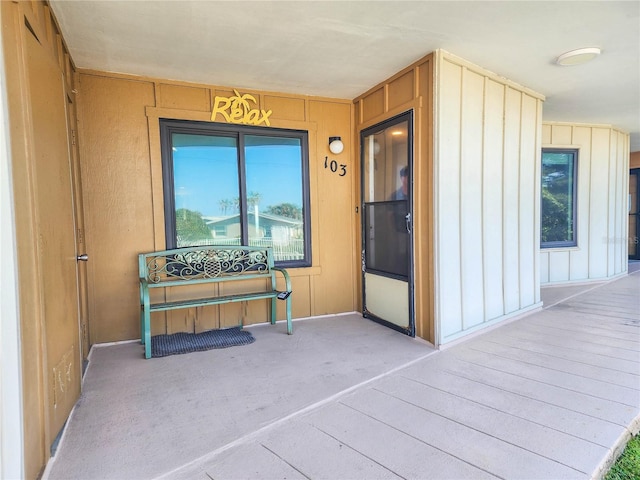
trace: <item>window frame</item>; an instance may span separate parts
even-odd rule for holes
[[[578,206],[577,202],[579,153],[579,148],[565,148],[545,147],[541,149],[540,165],[541,167],[540,179],[541,183],[540,192],[540,248],[550,249],[555,248],[561,248],[576,247],[578,244],[577,238],[578,224]],[[573,165],[573,175],[571,179],[572,183],[572,237],[570,240],[558,241],[553,241],[543,242],[542,238],[543,220],[543,204],[542,199],[543,163],[544,153],[550,153],[571,154]]]
[[[295,138],[300,139],[301,158],[302,213],[304,238],[304,258],[300,260],[279,260],[275,262],[275,266],[292,268],[307,267],[312,267],[310,192],[309,167],[309,150],[308,131],[300,130],[231,124],[213,122],[182,120],[159,118],[163,189],[165,232],[166,249],[177,249],[177,239],[175,209],[175,187],[173,167],[173,146],[172,142],[173,134],[229,136],[236,139],[238,154],[238,174],[240,206],[241,245],[248,245],[249,235],[246,182],[245,153],[244,135],[253,136]]]

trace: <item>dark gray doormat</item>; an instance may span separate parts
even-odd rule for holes
[[[166,356],[227,347],[251,344],[256,340],[249,331],[243,330],[238,327],[233,328],[207,331],[195,334],[193,333],[178,333],[166,335],[157,335],[151,337],[151,347],[152,357],[162,357]]]

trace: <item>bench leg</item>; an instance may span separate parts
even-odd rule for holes
[[[291,294],[286,300],[286,308],[287,328],[287,333],[291,336],[293,332],[292,329],[291,308]]]
[[[271,309],[270,322],[273,326],[276,323],[277,313],[276,314],[277,303],[275,298],[271,298],[270,303],[271,301]]]
[[[290,336],[293,332],[292,330],[291,307],[291,295],[286,300],[286,310],[287,328],[287,332]],[[277,314],[276,310],[277,302],[275,298],[271,300],[271,312],[270,321],[272,325],[276,323]]]
[[[143,313],[143,330],[142,334],[144,338],[143,342],[145,349],[145,358],[147,359],[151,358],[151,344],[150,321],[150,313],[147,309]]]

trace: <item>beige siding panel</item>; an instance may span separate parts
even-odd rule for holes
[[[263,99],[264,103],[263,109],[273,111],[269,118],[274,120],[277,119],[299,121],[306,121],[306,103],[304,99],[300,98],[293,98],[280,96],[264,95]]]
[[[314,283],[315,276],[295,276],[291,278],[292,290],[292,318],[305,318],[312,315],[312,309],[313,299],[315,292],[315,287]],[[282,310],[283,306],[279,304],[278,318],[282,318]],[[350,278],[348,282],[352,282]],[[280,302],[279,303],[284,304],[284,302]]]
[[[551,283],[558,282],[565,282],[569,276],[569,262],[570,260],[569,251],[565,250],[551,250],[549,253],[549,280]]]
[[[361,100],[362,106],[362,119],[361,123],[365,123],[370,120],[384,113],[385,112],[384,93],[384,87],[382,87],[372,92]]]
[[[577,165],[577,199],[576,203],[577,207],[577,248],[570,250],[570,270],[569,275],[564,281],[583,279],[588,279],[589,275],[589,251],[588,247],[590,226],[588,221],[590,200],[591,151],[591,128],[587,127],[577,126],[573,128],[572,144],[579,147],[579,151]]]
[[[317,234],[317,259],[313,262],[322,266],[322,275],[314,280],[315,294],[313,315],[321,315],[338,312],[355,311],[357,303],[357,295],[354,282],[357,275],[355,259],[359,258],[360,248],[356,245],[355,226],[360,219],[355,213],[355,206],[352,202],[357,173],[351,161],[353,154],[353,145],[349,140],[352,127],[351,122],[351,105],[317,101],[309,101],[310,120],[318,124],[318,151],[326,154],[319,155],[315,168],[318,196],[316,208],[311,214],[318,219],[328,219],[314,223]],[[341,136],[345,147],[344,151],[337,156],[328,151],[328,140],[329,136]],[[334,160],[345,167],[345,175],[340,176],[340,172],[332,172],[330,168],[325,168],[325,156],[330,161]],[[322,119],[333,119],[323,123]]]
[[[483,249],[485,319],[492,319],[504,315],[503,283],[503,261],[502,257],[503,239],[502,207],[503,195],[503,128],[505,88],[502,84],[487,79],[485,96],[483,162],[482,182],[484,186],[482,203],[483,233],[482,245]]]
[[[618,131],[618,150],[619,162],[617,172],[618,180],[618,190],[619,194],[617,198],[618,202],[616,205],[617,218],[616,241],[616,274],[627,271],[628,267],[628,196],[629,182],[628,178],[629,166],[629,149],[628,136]]]
[[[388,85],[388,110],[392,110],[414,99],[414,95],[415,83],[414,78],[415,74],[413,69],[403,75],[391,81]]]
[[[627,194],[628,147],[629,135],[605,125],[587,125],[550,122],[543,127],[557,143],[544,145],[546,146],[571,147],[579,149],[577,195],[577,229],[578,246],[565,249],[553,249],[558,252],[563,251],[569,254],[569,269],[565,278],[559,277],[563,268],[558,268],[547,281],[562,282],[575,282],[611,278],[627,270],[626,232],[627,214],[626,198]],[[569,127],[573,133],[571,139],[567,143],[566,132]]]
[[[628,151],[626,147],[626,136],[620,132],[614,130],[612,145],[615,144],[616,168],[614,174],[616,195],[612,207],[614,210],[614,222],[612,234],[610,241],[613,245],[614,253],[610,260],[612,264],[612,274],[616,275],[628,270],[626,265],[628,256],[627,245],[628,215],[628,178],[627,174],[628,170]]]
[[[436,242],[433,220],[435,214],[434,203],[434,170],[433,163],[434,151],[433,127],[434,99],[433,95],[434,65],[435,54],[430,54],[378,85],[372,88],[354,100],[355,108],[355,144],[358,145],[358,134],[360,130],[410,110],[414,112],[414,154],[413,169],[414,192],[413,215],[414,237],[414,299],[416,330],[416,335],[431,342],[436,342],[434,315],[434,246]],[[356,230],[355,234],[358,251],[360,244],[360,217],[356,215]],[[357,146],[353,154],[354,162],[354,169],[359,169],[359,159]],[[377,102],[377,108],[371,108],[371,94]],[[359,259],[356,257],[355,272],[360,270]],[[368,109],[365,115],[365,101],[369,102]],[[359,188],[356,180],[354,191],[358,192]]]
[[[164,248],[164,216],[158,117],[206,121],[209,115],[201,106],[208,103],[208,92],[222,96],[235,96],[234,89],[171,84],[167,81],[146,81],[94,72],[81,75],[82,98],[81,143],[84,147],[83,183],[91,225],[87,225],[92,306],[92,343],[139,338],[139,303],[137,287],[137,253]],[[250,92],[259,103],[274,108],[273,127],[305,130],[309,132],[309,175],[311,206],[313,267],[289,270],[294,290],[292,312],[294,318],[351,311],[357,308],[357,272],[353,200],[355,184],[350,137],[352,130],[352,102]],[[246,324],[266,322],[269,304],[265,301],[178,310],[155,315],[151,333],[193,332],[236,325],[241,321]],[[346,166],[346,175],[342,177],[324,168],[328,136],[342,135],[346,149],[335,159]],[[180,291],[176,289],[154,293],[154,298],[166,299],[189,298],[206,293],[208,286],[199,286]],[[229,292],[247,286],[230,284],[214,287]],[[285,319],[285,305],[281,301],[277,305],[277,319]],[[315,105],[313,121],[291,120],[308,116],[311,104]],[[154,98],[163,98],[164,107],[154,106]]]
[[[15,141],[11,146],[11,187],[14,199],[22,199],[13,203],[15,219],[15,247],[17,251],[16,261],[19,272],[16,288],[19,295],[18,306],[21,365],[20,366],[22,397],[16,396],[22,403],[23,416],[20,420],[24,438],[24,459],[16,458],[17,463],[24,461],[24,478],[38,478],[49,456],[48,445],[53,436],[47,433],[45,405],[49,390],[45,371],[44,326],[44,313],[40,299],[42,294],[40,265],[34,253],[38,247],[39,231],[36,220],[36,195],[33,175],[30,144]],[[27,3],[0,2],[2,26],[0,30],[2,41],[6,95],[2,94],[10,113],[8,120],[12,138],[31,139],[31,125],[29,119],[31,105],[22,101],[26,94],[28,74],[25,69],[23,38],[30,33],[24,31],[24,17],[20,9],[32,10]]]
[[[549,273],[550,269],[549,262],[549,258],[550,256],[549,251],[542,250],[540,256],[540,280],[541,284],[549,283],[550,274]]]
[[[75,116],[72,100],[76,95],[69,88],[74,72],[71,63],[67,61],[59,33],[47,7],[42,1],[25,2],[0,2],[2,25],[0,29],[4,67],[3,83],[9,115],[7,127],[16,141],[12,143],[11,186],[15,200],[15,215],[16,261],[20,273],[17,284],[21,359],[14,366],[21,376],[21,392],[14,400],[22,405],[22,416],[13,420],[21,425],[22,433],[13,439],[7,427],[9,451],[13,456],[3,467],[14,465],[22,472],[21,478],[31,479],[40,477],[50,455],[49,448],[59,430],[59,419],[63,420],[79,394],[81,363],[78,341],[76,310],[78,298],[69,300],[69,296],[76,297],[74,228],[68,222],[75,209],[68,206],[68,194],[60,195],[56,191],[69,184],[69,129]],[[73,312],[54,320],[63,322],[57,327],[45,313],[62,300]],[[60,275],[60,268],[47,268],[46,261],[72,263],[74,267],[63,270],[70,275]],[[55,253],[69,245],[69,235],[61,243],[56,241],[62,232],[70,233],[72,248],[62,255]],[[45,262],[39,254],[43,248],[50,254]],[[69,332],[74,346],[61,337]],[[34,30],[37,41],[27,29],[26,22]],[[43,300],[49,294],[60,301]],[[53,282],[53,290],[46,287],[47,279]],[[76,174],[72,167],[73,181]]]
[[[547,145],[552,143],[551,136],[552,138],[552,126],[547,124],[543,124],[542,127],[542,135],[541,142],[543,145]]]
[[[537,183],[536,168],[539,158],[539,151],[536,138],[537,130],[537,100],[526,94],[522,97],[520,157],[519,196],[520,223],[519,228],[519,262],[520,306],[525,307],[535,303],[538,289],[533,272],[537,271],[539,240],[536,236],[536,224],[539,220],[536,216],[537,210],[536,206],[539,202],[539,194],[536,188]]]
[[[572,125],[555,125],[552,131],[551,143],[558,145],[571,145],[572,135]]]
[[[482,176],[483,160],[482,156],[483,146],[483,121],[484,77],[466,69],[463,72],[460,150],[461,150],[460,181],[460,238],[462,317],[464,330],[484,322],[483,255],[483,224],[482,197],[483,191]]]
[[[535,194],[536,200],[534,206],[534,260],[535,303],[541,306],[540,271],[539,265],[540,259],[540,249],[539,249],[541,233],[541,227],[540,223],[541,213],[541,173],[542,169],[541,160],[542,119],[543,103],[539,98],[537,101],[536,113],[537,125],[536,134],[537,138],[535,148],[534,160],[535,168]]]
[[[503,236],[504,293],[505,309],[506,314],[517,311],[520,307],[520,280],[519,263],[520,253],[519,228],[520,218],[518,201],[520,183],[519,179],[520,171],[520,130],[522,93],[509,87],[506,91],[505,108],[505,121],[504,170],[503,223],[504,227]]]
[[[158,94],[158,106],[167,108],[193,110],[200,111],[211,111],[211,105],[210,90],[206,88],[167,84],[161,84],[157,86]]]
[[[436,235],[437,239],[436,260],[437,264],[436,313],[441,325],[438,340],[444,344],[534,306],[539,302],[539,259],[538,246],[539,186],[538,171],[541,130],[541,98],[534,92],[528,91],[462,60],[445,53],[439,61],[436,164],[437,212]]]
[[[617,143],[617,131],[610,131],[609,144],[610,151],[609,158],[609,171],[608,204],[609,211],[608,214],[608,226],[605,241],[607,245],[607,277],[615,275],[615,267],[616,245],[617,241],[616,234],[616,221],[620,214],[616,207],[619,205],[618,195],[621,193],[617,181],[618,160]]]
[[[608,250],[606,240],[608,228],[608,214],[609,194],[608,190],[609,180],[609,142],[610,130],[603,128],[592,128],[592,135],[591,193],[588,221],[590,225],[589,244],[589,279],[605,278],[607,274],[607,258]]]
[[[437,172],[437,191],[438,219],[435,227],[438,238],[437,253],[438,271],[436,275],[439,300],[439,310],[441,334],[442,340],[461,331],[463,327],[461,319],[462,315],[461,268],[460,250],[461,246],[460,231],[460,121],[462,81],[462,67],[443,60],[441,65],[440,80],[440,90],[439,133],[439,150]]]
[[[87,264],[89,288],[90,331],[92,343],[108,342],[139,337],[138,312],[139,308],[137,253],[153,249],[153,215],[150,176],[148,129],[143,107],[154,103],[154,88],[152,83],[108,78],[89,75],[80,75],[82,94],[79,98],[80,139],[84,201],[86,216],[86,243],[91,261]]]

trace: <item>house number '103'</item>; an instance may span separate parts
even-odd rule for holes
[[[329,168],[332,173],[338,173],[338,175],[342,177],[346,175],[346,164],[340,164],[335,160],[331,160],[329,161],[328,157],[325,157],[324,167],[325,169]]]

